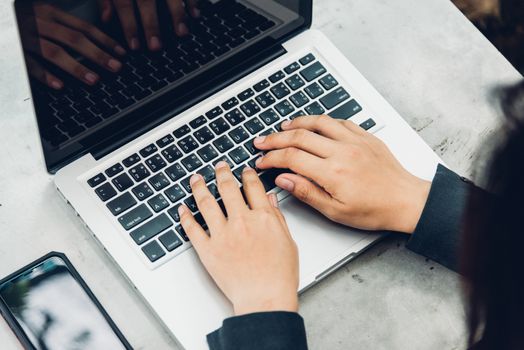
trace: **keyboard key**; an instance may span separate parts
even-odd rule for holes
[[[235,109],[230,112],[226,113],[224,117],[225,117],[228,122],[233,126],[235,126],[239,124],[245,120],[247,118],[237,109]]]
[[[302,107],[303,106],[309,102],[309,100],[307,96],[301,91],[300,91],[291,96],[290,97],[291,102],[298,108]]]
[[[183,153],[179,150],[177,146],[173,145],[161,151],[163,152],[162,153],[162,154],[166,160],[170,163],[172,163],[179,159],[183,156]]]
[[[129,167],[135,164],[139,161],[140,161],[140,157],[139,155],[135,153],[122,161],[123,164],[127,167]]]
[[[305,83],[298,75],[294,75],[287,79],[286,78],[286,83],[292,90],[296,90],[300,88],[305,85]]]
[[[194,215],[194,219],[199,223],[204,230],[207,230],[208,227],[207,224],[204,219],[202,214],[200,213],[198,213]]]
[[[189,123],[192,128],[195,129],[196,129],[203,125],[207,122],[206,118],[204,116],[200,116],[193,120]]]
[[[187,207],[194,213],[198,211],[198,207],[195,200],[193,196],[189,196],[191,197],[186,198],[184,202]]]
[[[266,108],[270,106],[277,101],[275,99],[268,91],[266,91],[256,97],[256,101],[259,103],[262,108]]]
[[[360,127],[367,131],[368,130],[375,126],[376,124],[374,120],[371,118],[360,124]]]
[[[260,118],[263,120],[266,125],[270,125],[274,123],[278,120],[279,120],[279,117],[272,108],[260,114]]]
[[[272,83],[275,83],[279,81],[285,77],[285,74],[281,71],[277,71],[277,72],[270,76],[269,79]]]
[[[173,225],[173,223],[166,214],[163,213],[131,232],[130,234],[134,241],[139,245],[147,241]]]
[[[283,84],[281,83],[279,84],[274,86],[270,89],[277,99],[281,99],[290,94],[290,90]]]
[[[196,131],[194,135],[198,141],[202,144],[204,144],[213,139],[215,137],[214,136],[210,129],[206,126]]]
[[[180,179],[186,175],[186,172],[179,163],[177,163],[165,169],[166,173],[172,181],[176,181]]]
[[[306,112],[310,115],[321,115],[326,112],[325,111],[323,107],[319,104],[316,102],[314,102],[306,107],[305,108]]]
[[[143,164],[140,164],[130,169],[129,172],[130,174],[136,182],[138,182],[146,178],[151,174]]]
[[[139,151],[139,153],[143,156],[141,157],[147,157],[151,155],[157,151],[158,150],[156,146],[153,144],[152,144]]]
[[[361,111],[362,111],[362,107],[358,104],[358,102],[353,99],[338,108],[330,113],[329,115],[334,118],[339,119],[348,119],[355,115]]]
[[[189,153],[198,148],[199,146],[195,139],[191,136],[189,136],[185,138],[178,142],[178,144],[182,150],[186,153]]]
[[[166,254],[160,246],[156,241],[151,241],[153,242],[149,243],[142,248],[142,250],[151,262],[154,262],[166,255]]]
[[[241,108],[245,115],[249,117],[250,117],[260,112],[260,108],[253,100],[249,100],[249,101],[241,105]]]
[[[154,214],[150,211],[145,204],[142,204],[137,207],[133,209],[126,214],[118,218],[119,221],[125,230],[129,230],[148,219]]]
[[[319,81],[323,87],[327,90],[329,90],[333,88],[338,85],[338,81],[330,74],[328,74],[319,80]]]
[[[164,191],[165,194],[172,203],[175,203],[184,198],[186,194],[180,186],[181,185],[176,184]]]
[[[213,143],[215,146],[219,151],[219,152],[223,153],[234,147],[234,145],[230,138],[229,137],[225,135],[222,136],[213,142]]]
[[[246,165],[242,164],[244,165],[242,165],[234,170],[233,171],[234,176],[236,177],[238,181],[242,183],[242,175],[243,171],[246,167]]]
[[[159,240],[166,249],[166,250],[170,252],[181,246],[183,243],[181,239],[177,236],[173,230],[169,230],[164,234],[159,237]]]
[[[301,111],[298,111],[292,114],[289,118],[291,120],[295,119],[299,117],[307,115],[303,112],[305,111],[299,110]]]
[[[190,180],[191,176],[188,176],[179,183],[183,186],[183,187],[188,193],[192,193],[192,189],[190,184]]]
[[[229,152],[229,157],[237,164],[239,164],[249,158],[249,155],[242,146],[240,146],[233,150],[234,151]]]
[[[148,167],[153,173],[157,172],[166,166],[167,164],[159,154],[156,155],[150,158],[145,161]]]
[[[124,191],[130,187],[134,184],[133,180],[125,173],[114,178],[112,181],[114,185],[120,192]]]
[[[168,186],[169,186],[170,182],[169,179],[163,174],[161,173],[154,176],[149,179],[149,182],[153,187],[156,191],[159,191]]]
[[[277,187],[275,183],[276,178],[280,175],[285,173],[289,173],[290,171],[289,170],[281,169],[270,169],[259,175],[259,177],[263,184],[266,191],[267,192]]]
[[[190,132],[190,130],[189,126],[185,125],[184,125],[173,132],[174,136],[178,138],[180,138],[186,135]]]
[[[216,200],[217,199],[220,197],[220,193],[219,192],[216,184],[213,183],[209,185],[208,188],[210,192]]]
[[[248,99],[254,95],[254,91],[253,90],[249,88],[250,89],[245,90],[238,95],[238,97],[240,101],[244,101]]]
[[[234,166],[233,162],[226,156],[225,155],[221,157],[220,157],[213,162],[213,166],[216,166],[217,163],[222,161],[226,162],[229,166],[231,168],[235,167]]]
[[[300,69],[300,65],[296,62],[295,62],[284,68],[284,70],[287,74],[291,74],[299,69]]]
[[[162,194],[159,194],[155,196],[148,200],[148,204],[154,212],[158,213],[169,206],[169,202],[168,201]]]
[[[253,119],[247,121],[244,125],[251,134],[254,135],[258,133],[260,131],[264,129],[264,126],[261,121],[257,118],[253,118]]]
[[[117,193],[110,183],[105,183],[105,184],[97,188],[95,191],[101,200],[105,202],[115,196],[116,196]]]
[[[253,87],[256,92],[259,92],[270,86],[270,83],[266,80],[265,79],[260,82],[254,85]]]
[[[320,101],[325,108],[329,110],[346,100],[350,98],[350,96],[344,88],[340,87],[339,87],[327,95],[321,98]]]
[[[201,161],[197,156],[196,154],[192,154],[181,161],[182,165],[190,172],[192,172],[202,166],[202,162]]]
[[[178,212],[178,208],[179,208],[181,204],[178,204],[171,208],[167,211],[168,213],[176,223],[180,222],[180,217]]]
[[[215,173],[214,168],[209,165],[208,165],[197,171],[197,173],[201,175],[206,183],[215,179]]]
[[[210,124],[211,129],[216,133],[214,134],[219,135],[225,132],[231,128],[223,118],[218,118],[218,119],[210,123]]]
[[[326,73],[326,70],[323,65],[319,62],[314,63],[308,67],[302,70],[300,73],[304,79],[309,82],[319,77],[325,73]]]
[[[132,191],[136,197],[140,200],[144,200],[148,198],[153,195],[153,191],[148,184],[144,182],[138,185],[132,189]]]
[[[229,132],[228,136],[229,135],[233,140],[233,141],[237,143],[237,144],[247,139],[249,136],[245,129],[241,126],[240,126]]]
[[[180,225],[179,224],[176,228],[177,233],[181,236],[184,241],[188,242],[189,240],[189,239],[182,226]]]
[[[129,192],[126,192],[126,193],[122,195],[107,203],[107,206],[111,213],[116,216],[132,207],[138,203],[136,201]]]
[[[202,148],[197,151],[197,152],[200,157],[205,162],[209,162],[218,157],[218,153],[212,145],[207,145]]]
[[[163,148],[167,146],[173,142],[174,142],[174,139],[172,135],[167,135],[165,136],[156,142],[156,144],[159,146],[157,147]]]
[[[90,186],[91,187],[95,187],[99,185],[105,181],[106,179],[106,177],[101,173],[97,175],[88,180],[87,182]]]
[[[264,132],[260,133],[260,136],[267,136],[276,132],[277,131],[272,128],[268,128],[270,129],[266,129]]]
[[[294,111],[295,109],[288,100],[286,100],[276,105],[275,106],[276,111],[283,117],[286,116]]]
[[[250,153],[253,155],[259,152],[259,151],[254,145],[254,138],[244,144],[245,147],[248,151]]]
[[[315,60],[315,56],[312,54],[308,54],[308,55],[300,59],[299,61],[302,65],[306,65],[314,61]]]
[[[314,83],[308,86],[304,89],[309,96],[313,99],[316,98],[324,93],[323,89],[316,83]]]
[[[112,177],[119,173],[123,171],[124,168],[123,167],[120,163],[117,163],[106,170],[105,172],[108,177]]]
[[[217,117],[224,112],[223,111],[220,107],[215,107],[215,108],[211,110],[205,114],[208,119],[213,119]]]
[[[221,105],[223,109],[227,111],[233,108],[239,104],[238,98],[234,97],[225,102]]]

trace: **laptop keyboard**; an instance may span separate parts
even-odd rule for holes
[[[203,66],[224,55],[245,42],[268,31],[276,25],[273,21],[235,1],[229,1],[216,4],[209,2],[200,2],[202,16],[198,19],[192,19],[190,23],[190,35],[178,39],[175,46],[169,47],[158,53],[128,53],[124,59],[122,71],[117,75],[109,76],[92,88],[85,86],[68,86],[62,91],[43,90],[44,98],[49,101],[50,110],[53,114],[51,127],[42,132],[53,146],[57,146],[91,128],[160,90],[172,84]]]
[[[247,165],[255,169],[255,160],[262,154],[253,145],[254,138],[259,135],[266,135],[280,131],[282,121],[290,120],[302,115],[317,115],[327,113],[337,119],[348,119],[362,111],[362,107],[338,82],[311,53],[304,57],[233,97],[153,143],[108,168],[87,181],[99,198],[135,243],[152,263],[175,255],[190,243],[181,225],[177,210],[182,203],[188,206],[199,223],[206,229],[206,224],[198,211],[189,183],[190,176],[195,173],[201,174],[218,202],[222,205],[215,181],[214,165],[220,161],[226,161],[240,184],[242,171]],[[285,170],[274,169],[258,173],[267,192],[275,188],[275,178]],[[368,119],[359,125],[367,131],[377,125],[373,119]]]

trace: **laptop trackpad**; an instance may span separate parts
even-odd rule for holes
[[[316,276],[327,270],[341,260],[352,253],[357,252],[381,236],[378,234],[373,234],[351,228],[332,222],[314,209],[308,206],[291,196],[289,196],[283,200],[279,204],[288,224],[293,237],[297,243],[299,249],[301,286],[309,276]]]

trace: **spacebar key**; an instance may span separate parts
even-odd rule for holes
[[[292,173],[292,171],[288,169],[270,169],[259,176],[259,177],[263,184],[265,188],[266,192],[268,192],[277,187],[275,183],[276,178],[280,175],[286,173]]]
[[[157,235],[173,225],[173,222],[169,219],[165,213],[164,213],[151,220],[132,232],[130,234],[137,244],[139,245]]]
[[[329,114],[332,118],[341,119],[348,119],[355,115],[361,111],[362,111],[362,107],[360,106],[356,100],[353,99],[343,105],[330,113]]]

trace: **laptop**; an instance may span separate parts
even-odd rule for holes
[[[207,349],[205,336],[219,327],[224,319],[232,315],[232,307],[205,271],[180,224],[176,208],[182,203],[187,203],[201,224],[205,225],[191,194],[188,177],[195,172],[202,174],[213,194],[220,200],[215,183],[213,167],[220,159],[229,163],[239,180],[242,168],[253,165],[260,153],[252,144],[256,136],[278,132],[282,122],[303,115],[328,114],[335,118],[350,120],[383,140],[407,169],[418,176],[431,180],[440,159],[330,41],[319,31],[311,30],[312,0],[201,0],[199,17],[185,16],[190,34],[180,37],[175,34],[173,19],[164,1],[157,1],[158,25],[163,47],[152,51],[146,47],[139,14],[137,18],[141,49],[128,48],[118,15],[102,22],[97,0],[45,0],[47,12],[35,6],[36,2],[15,0],[15,9],[47,171],[53,174],[57,190],[147,304],[182,346],[188,349]],[[301,292],[314,285],[381,238],[385,234],[364,232],[335,224],[275,187],[274,180],[284,170],[276,169],[258,173],[267,191],[277,192],[280,205],[299,248]],[[125,55],[110,54],[122,63],[118,71],[109,71],[90,60],[89,48],[96,47],[111,51],[93,38],[93,30],[77,29],[75,20],[87,23],[122,45],[126,51]],[[73,77],[74,71],[56,57],[65,57],[97,75],[97,81],[91,84]],[[82,35],[67,37],[73,41],[66,45],[58,39],[61,32],[85,30]],[[55,21],[54,31],[42,33],[41,21]],[[59,80],[61,84],[50,84],[43,72]],[[45,43],[62,49],[47,54]],[[93,44],[77,48],[78,42]]]

